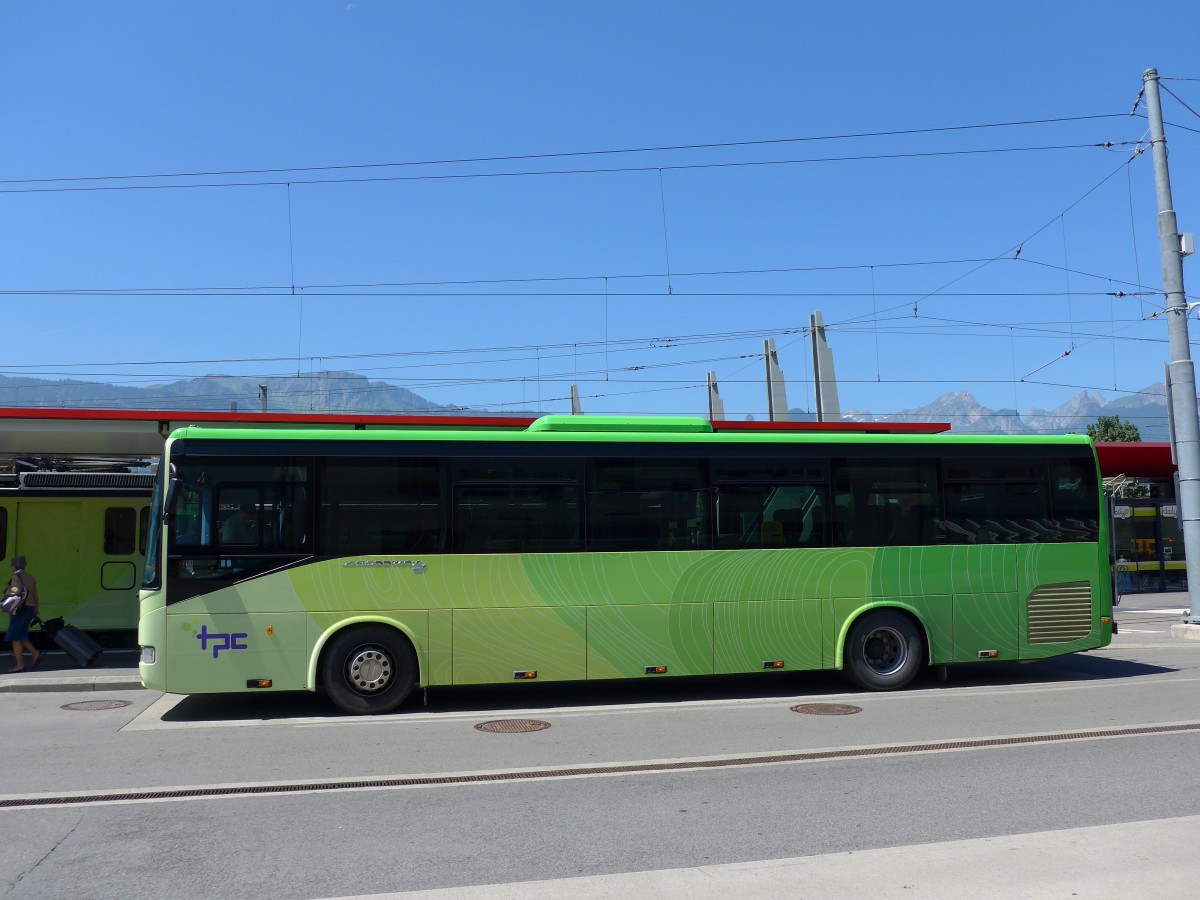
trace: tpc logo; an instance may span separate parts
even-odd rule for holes
[[[207,651],[211,642],[213,659],[217,659],[220,651],[225,650],[244,650],[249,648],[243,641],[248,638],[248,633],[209,633],[205,624],[196,636],[201,643],[202,651]]]

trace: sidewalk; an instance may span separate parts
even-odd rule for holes
[[[78,692],[141,689],[141,684],[138,672],[139,651],[131,649],[105,650],[94,666],[81,668],[64,652],[57,650],[48,651],[37,669],[8,674],[14,663],[14,657],[8,649],[0,654],[0,693],[25,692]],[[25,659],[27,668],[30,660],[27,653]]]
[[[958,900],[1008,900],[1012,898],[1122,900],[1132,897],[1181,898],[1195,896],[1200,864],[1189,851],[1200,838],[1200,815],[1035,833],[760,861],[504,884],[480,885],[344,898],[340,900],[543,900],[607,900],[614,897],[652,897],[658,900],[724,900],[731,897],[754,897],[763,900],[807,898],[876,898],[880,900]]]

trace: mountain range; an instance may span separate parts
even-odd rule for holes
[[[266,389],[267,408],[274,412],[341,412],[365,414],[452,414],[464,412],[462,407],[438,405],[405,388],[350,372],[329,371],[283,377],[250,378],[227,375],[212,375],[143,387],[136,387],[66,379],[48,380],[17,376],[0,376],[0,406],[54,408],[148,409],[223,411],[235,406],[245,412],[262,408],[262,387]],[[1144,441],[1168,440],[1165,386],[1159,382],[1127,397],[1109,401],[1096,392],[1081,391],[1053,410],[1033,409],[1024,415],[1013,409],[990,409],[981,405],[969,392],[949,392],[924,405],[884,416],[856,410],[846,412],[842,418],[852,421],[917,422],[948,422],[956,432],[988,434],[1050,434],[1083,431],[1101,415],[1114,415],[1137,426]],[[810,411],[791,409],[792,420],[812,420]],[[487,411],[471,410],[471,414],[488,415]]]
[[[905,410],[893,415],[874,415],[868,412],[849,411],[842,418],[855,421],[948,422],[956,432],[984,434],[1043,434],[1082,433],[1101,416],[1115,416],[1138,427],[1143,441],[1165,441],[1169,439],[1168,415],[1165,384],[1160,383],[1151,385],[1132,395],[1109,401],[1096,392],[1081,391],[1059,406],[1048,410],[1035,408],[1023,415],[1014,409],[990,409],[981,405],[969,392],[950,392],[923,406]]]
[[[349,372],[328,371],[294,376],[251,378],[227,375],[212,375],[138,387],[66,379],[46,380],[24,377],[0,376],[0,406],[27,407],[225,411],[235,407],[243,412],[261,410],[263,386],[266,390],[267,408],[273,412],[337,412],[363,414],[451,414],[461,412],[460,408],[438,405],[402,387]]]

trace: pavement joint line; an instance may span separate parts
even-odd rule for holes
[[[626,715],[728,708],[738,709],[808,702],[890,703],[894,701],[923,699],[933,695],[946,699],[972,700],[984,696],[1062,692],[1115,687],[1142,687],[1165,680],[1165,676],[1149,675],[1133,679],[1096,679],[1046,686],[966,686],[948,692],[945,688],[916,689],[893,693],[868,694],[856,693],[722,699],[594,706],[523,707],[439,712],[410,711],[370,717],[332,716],[326,719],[304,716],[163,722],[161,718],[185,700],[187,695],[163,694],[121,730],[138,731],[233,727],[263,725],[313,728],[412,725],[469,721],[500,718],[569,718]],[[1170,679],[1172,684],[1200,682],[1200,676]]]
[[[728,768],[741,768],[986,749],[1200,732],[1200,720],[984,738],[959,739],[782,752],[765,752],[727,756],[589,764],[578,766],[537,767],[454,773],[223,784],[167,788],[131,788],[108,791],[86,791],[0,796],[0,809],[40,809],[171,801],[224,799],[295,794],[486,785],[516,781],[542,781],[578,778],[665,774]]]

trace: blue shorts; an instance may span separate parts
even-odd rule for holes
[[[10,623],[4,637],[5,641],[27,641],[29,637],[29,628],[35,616],[35,608],[27,604],[15,615],[10,617]]]

